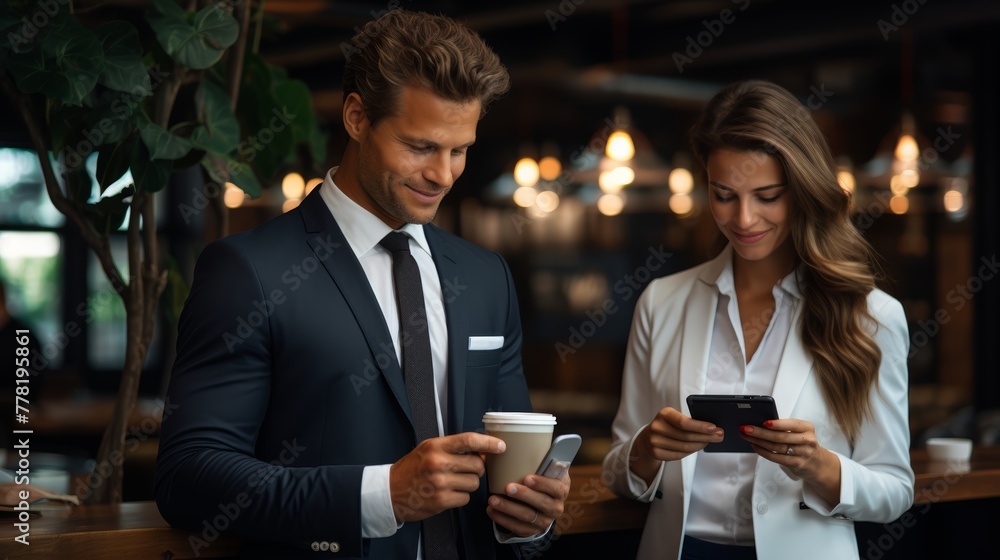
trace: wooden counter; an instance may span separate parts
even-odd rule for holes
[[[73,558],[77,560],[112,558],[175,560],[194,557],[189,537],[201,535],[169,528],[152,502],[133,502],[118,505],[69,507],[53,504],[38,505],[34,508],[44,514],[31,517],[30,547],[13,541],[18,534],[12,517],[0,517],[0,557],[19,558]],[[564,514],[557,523],[557,533],[564,535],[642,528],[648,505],[615,497],[601,481],[602,469],[598,464],[572,467],[573,488]],[[918,504],[1000,497],[1000,447],[975,449],[967,471],[964,466],[931,462],[923,450],[914,451],[911,456],[916,477],[915,500]],[[238,543],[235,539],[221,538],[198,550],[199,558],[235,557],[238,553]]]

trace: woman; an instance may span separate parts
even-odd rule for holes
[[[604,462],[617,495],[652,503],[639,549],[639,558],[689,558],[834,559],[859,558],[853,521],[890,522],[912,506],[914,478],[909,462],[906,355],[908,348],[906,321],[900,303],[874,286],[871,249],[849,219],[849,195],[839,186],[831,152],[813,119],[788,91],[770,82],[748,81],[729,85],[711,100],[693,134],[693,150],[707,170],[711,212],[728,245],[718,257],[698,267],[651,282],[636,305],[624,371],[621,404],[613,426],[614,443]],[[705,453],[704,447],[723,438],[722,428],[690,418],[685,400],[689,394],[770,394],[776,402],[778,417],[762,426],[742,426],[738,435],[750,443],[755,453]]]

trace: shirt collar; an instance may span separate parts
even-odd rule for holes
[[[320,194],[342,231],[355,256],[359,259],[374,249],[385,236],[393,230],[378,217],[349,198],[333,181],[333,176],[338,168],[334,167],[329,170],[320,188]],[[429,255],[432,254],[422,224],[406,224],[397,231],[406,233],[415,241],[419,247]]]
[[[734,284],[732,250],[728,245],[723,254],[728,256],[723,258],[717,274],[714,278],[705,279],[710,283],[716,285],[720,293],[735,298],[735,288]],[[805,272],[805,263],[800,263],[798,267],[780,280],[775,287],[798,300],[802,300],[802,292],[799,284]]]

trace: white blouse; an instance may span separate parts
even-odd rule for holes
[[[769,317],[741,318],[734,285],[733,267],[731,258],[719,275],[716,284],[720,294],[713,327],[705,385],[705,394],[771,395],[780,361],[791,327],[791,318],[802,299],[794,271],[777,283],[772,290],[776,311]],[[754,470],[759,456],[752,453],[707,453],[702,451],[698,453],[685,534],[699,539],[721,544],[750,546],[754,545],[752,493]],[[743,321],[751,323],[746,335],[762,339],[748,364],[746,358],[746,343],[742,326]]]

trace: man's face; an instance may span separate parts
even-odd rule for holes
[[[446,100],[426,88],[406,86],[401,90],[395,115],[383,117],[374,127],[369,127],[359,136],[358,175],[362,200],[356,201],[395,229],[407,223],[425,224],[432,221],[443,198],[464,170],[467,151],[476,139],[476,129],[480,115],[480,100],[461,103]]]

